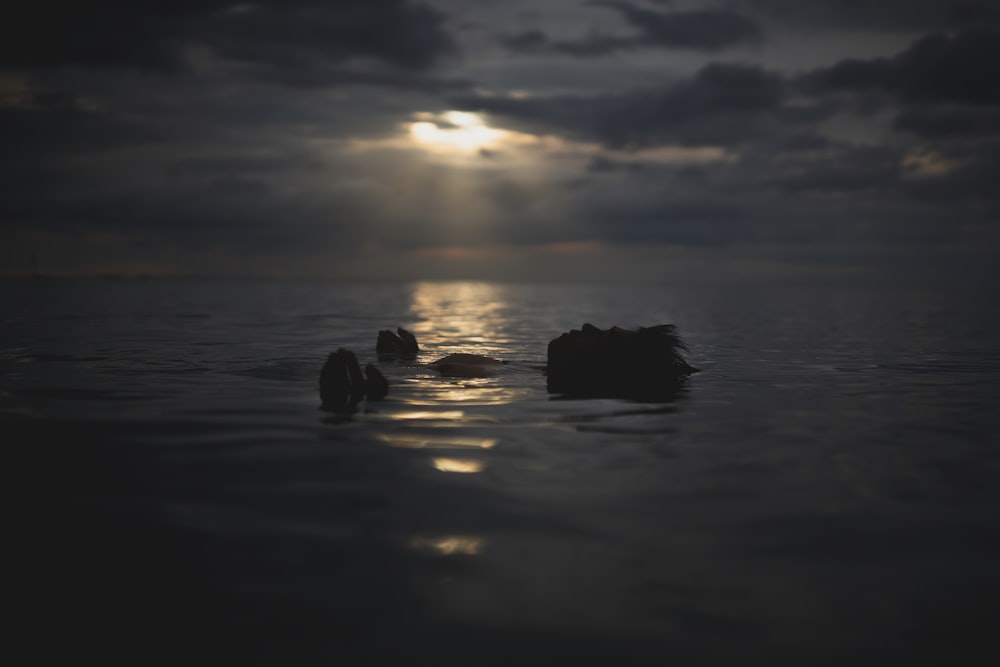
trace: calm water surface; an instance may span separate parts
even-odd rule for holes
[[[367,286],[165,281],[35,281],[3,283],[0,404],[13,505],[25,525],[24,610],[53,637],[35,651],[68,650],[109,661],[303,665],[424,663],[457,664],[789,665],[996,664],[1000,495],[997,446],[1000,351],[996,294],[879,288],[591,286],[437,283]],[[564,400],[547,394],[542,372],[548,340],[585,322],[604,327],[676,323],[691,349],[690,361],[701,369],[675,401]],[[392,385],[388,399],[340,416],[318,410],[317,375],[327,353],[340,346],[378,364]],[[510,362],[496,378],[444,379],[421,365],[457,350],[492,355]],[[410,328],[423,345],[416,362],[377,360],[373,347],[379,328]]]

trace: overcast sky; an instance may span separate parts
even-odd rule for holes
[[[1000,7],[988,0],[735,0],[727,2],[668,0],[376,0],[227,2],[216,0],[50,2],[39,0],[6,12],[0,55],[0,274],[249,275],[340,279],[419,278],[786,280],[808,277],[856,280],[996,280],[1000,240]]]

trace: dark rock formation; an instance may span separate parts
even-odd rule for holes
[[[573,397],[631,398],[641,400],[663,400],[673,396],[687,377],[698,370],[688,364],[680,352],[688,350],[674,326],[667,324],[628,330],[617,327],[604,330],[585,323],[581,329],[562,334],[548,344],[547,387],[550,393]],[[324,409],[336,411],[350,411],[366,396],[371,402],[385,397],[389,390],[387,381],[374,365],[368,364],[363,375],[355,354],[340,348],[336,353],[331,353],[321,372],[320,391]],[[505,362],[482,355],[459,353],[446,356],[427,365],[447,377],[488,377]],[[380,355],[414,356],[420,351],[415,335],[402,328],[379,331],[376,349]]]
[[[491,368],[505,362],[481,355],[462,353],[457,353],[446,356],[431,363],[427,367],[439,371],[442,375],[456,377],[486,377],[492,375]],[[389,355],[412,356],[420,352],[417,340],[412,333],[400,327],[396,329],[398,334],[388,330],[379,331],[376,347],[376,351],[381,355]]]
[[[419,347],[416,339],[414,335],[408,331],[400,327],[396,333],[389,330],[383,330],[379,331],[376,348],[377,353],[385,354],[416,355],[419,351]]]
[[[459,353],[446,356],[428,365],[428,367],[437,370],[443,375],[454,377],[487,377],[493,374],[493,370],[504,362],[486,356],[466,353]]]
[[[343,412],[353,410],[366,395],[369,401],[380,400],[388,394],[389,389],[387,380],[374,365],[368,363],[363,374],[354,352],[342,348],[330,354],[321,370],[319,384],[322,409],[335,412]]]
[[[676,392],[683,380],[698,370],[687,363],[679,352],[688,350],[673,324],[628,330],[614,327],[604,331],[590,324],[584,324],[581,330],[570,331],[551,341],[548,346],[547,385],[550,393],[582,397],[610,397],[644,399],[664,398]]]
[[[377,367],[370,363],[365,366],[366,384],[366,393],[369,401],[373,401],[380,400],[389,394],[389,386],[387,380]]]

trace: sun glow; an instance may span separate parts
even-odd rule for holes
[[[472,556],[481,554],[486,544],[486,540],[480,537],[472,536],[450,535],[436,538],[424,537],[413,537],[411,541],[411,547],[419,551],[427,552],[441,556],[448,556],[461,555]]]
[[[463,459],[443,457],[435,457],[433,460],[433,467],[437,470],[443,472],[470,474],[482,472],[485,467],[485,462],[468,459]]]
[[[448,111],[442,114],[421,113],[417,116],[418,120],[409,124],[409,130],[412,140],[426,149],[447,153],[472,153],[493,148],[504,138],[507,132],[487,126],[485,122],[477,113],[457,111]]]

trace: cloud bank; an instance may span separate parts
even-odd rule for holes
[[[378,2],[225,2],[33,4],[14,11],[18,30],[0,46],[0,226],[4,239],[0,270],[5,274],[147,273],[349,278],[489,277],[662,279],[729,274],[741,266],[746,274],[914,275],[915,267],[942,277],[993,275],[1000,234],[1000,89],[991,73],[1000,53],[1000,15],[986,2],[793,3],[765,0],[738,2],[480,2],[386,0]]]

